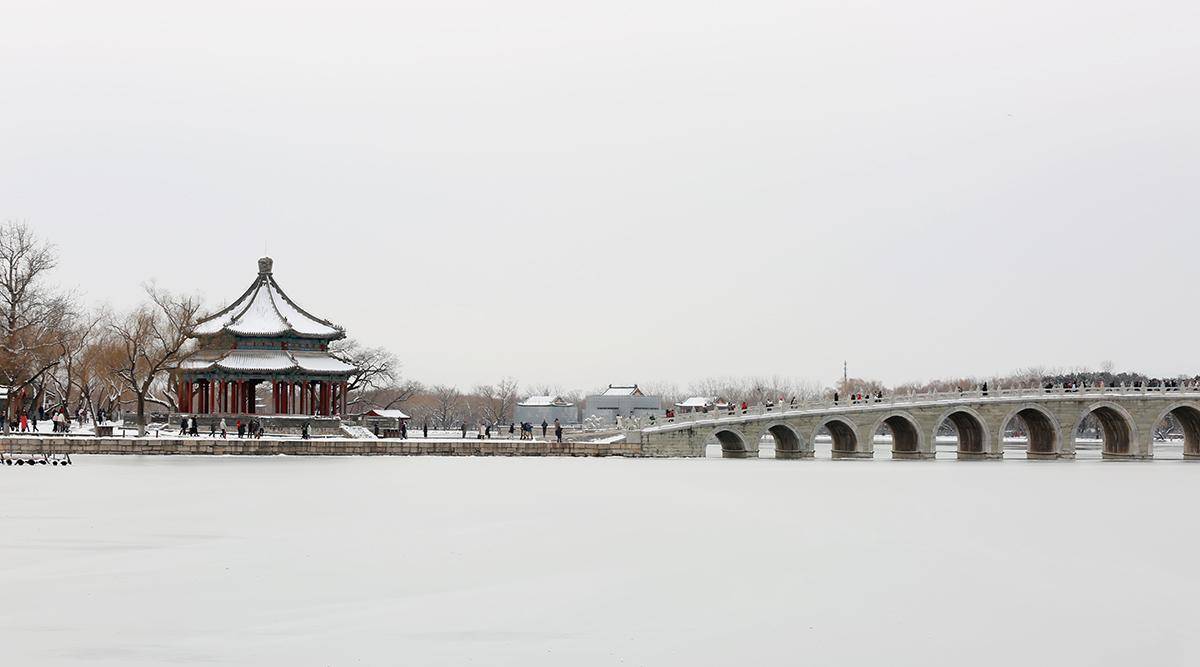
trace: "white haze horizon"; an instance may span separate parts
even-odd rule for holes
[[[848,360],[851,375],[895,384],[952,376],[992,376],[1028,367],[1113,366],[1161,376],[1200,372],[1191,339],[1200,315],[1185,305],[1196,287],[1200,93],[1200,8],[1189,2],[1018,0],[1003,3],[770,1],[553,3],[547,0],[403,2],[214,2],[190,7],[149,2],[0,2],[0,220],[24,220],[61,250],[55,279],[98,307],[129,308],[141,298],[141,282],[202,296],[211,308],[232,301],[248,285],[265,250],[283,289],[305,309],[345,327],[350,337],[395,351],[409,379],[468,387],[512,376],[523,384],[590,389],[613,383],[691,383],[708,377],[777,375],[833,384]]]

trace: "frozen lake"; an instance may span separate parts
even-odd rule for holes
[[[78,456],[74,467],[0,468],[0,652],[6,665],[268,664],[273,665],[958,665],[1200,665],[1200,580],[1195,573],[1200,462],[955,462],[450,458],[175,458]]]

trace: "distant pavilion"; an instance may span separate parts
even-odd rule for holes
[[[176,369],[179,409],[181,413],[197,415],[252,415],[261,413],[257,405],[258,387],[266,382],[271,386],[270,410],[265,414],[331,417],[345,415],[348,379],[357,369],[331,355],[328,349],[331,342],[346,337],[343,329],[302,309],[284,293],[273,277],[273,259],[258,259],[258,275],[248,289],[230,306],[202,320],[193,328],[192,335],[198,339],[199,349]]]

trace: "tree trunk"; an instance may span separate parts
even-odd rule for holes
[[[146,434],[145,403],[146,403],[144,394],[139,393],[137,396],[137,414],[138,436],[143,438]]]

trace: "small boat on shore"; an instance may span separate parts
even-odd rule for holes
[[[69,454],[45,454],[15,453],[0,453],[0,464],[9,466],[38,465],[46,465],[63,466],[72,465],[73,463]]]

